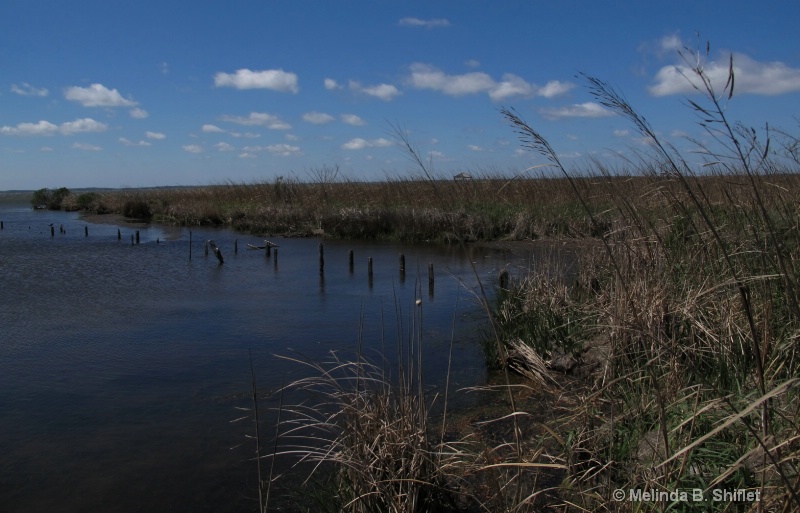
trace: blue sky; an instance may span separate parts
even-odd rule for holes
[[[136,187],[272,180],[279,175],[308,179],[322,166],[339,166],[341,177],[370,180],[415,172],[393,135],[391,126],[401,126],[435,173],[445,175],[461,171],[514,173],[543,162],[536,154],[521,149],[514,132],[498,111],[510,106],[548,139],[567,165],[579,167],[588,159],[630,155],[644,145],[629,123],[596,104],[578,73],[593,75],[615,85],[666,141],[688,150],[687,137],[704,137],[684,99],[699,99],[674,69],[683,64],[677,49],[712,46],[705,70],[723,77],[732,53],[736,67],[736,95],[726,108],[729,117],[759,129],[769,125],[800,133],[800,4],[796,1],[620,1],[616,2],[540,1],[224,1],[3,0],[0,6],[0,190],[51,187]]]

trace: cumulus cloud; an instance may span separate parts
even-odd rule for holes
[[[559,108],[547,109],[541,109],[540,112],[543,116],[549,119],[556,119],[568,117],[594,118],[614,116],[615,114],[598,103],[592,102],[587,102],[580,104],[575,104]]]
[[[341,117],[342,122],[349,125],[357,126],[361,126],[366,125],[366,122],[360,117],[354,114],[342,114]]]
[[[238,89],[267,89],[284,92],[298,93],[299,89],[298,84],[298,78],[295,73],[287,72],[281,69],[275,69],[258,71],[254,71],[247,69],[240,69],[232,74],[221,72],[217,73],[214,77],[215,87],[232,87]]]
[[[196,154],[201,153],[204,151],[202,147],[201,146],[192,144],[193,145],[183,145],[182,148],[186,151],[190,153],[194,153]]]
[[[792,68],[781,62],[759,62],[744,54],[733,53],[733,63],[735,82],[734,93],[745,93],[771,96],[800,91],[800,68]],[[653,96],[664,96],[678,94],[691,94],[697,91],[692,85],[702,85],[686,63],[677,65],[662,67],[656,74],[653,85],[648,90]],[[730,61],[728,56],[705,63],[703,70],[710,80],[713,87],[718,93],[722,92],[728,79]]]
[[[224,152],[225,151],[234,151],[235,147],[225,142],[221,142],[214,145],[214,148],[218,151]]]
[[[45,136],[57,134],[70,135],[83,132],[103,132],[107,130],[107,125],[89,118],[85,118],[57,125],[41,119],[38,123],[21,123],[15,126],[6,126],[0,127],[0,134],[4,135],[27,136]]]
[[[266,113],[252,112],[246,117],[225,115],[220,118],[224,121],[243,125],[256,126],[263,126],[270,129],[281,130],[291,129],[291,125],[282,120],[277,116]]]
[[[336,80],[329,78],[325,78],[324,81],[324,85],[327,90],[334,90],[341,89],[342,87]]]
[[[24,96],[33,96],[44,97],[48,95],[49,93],[48,89],[44,88],[38,88],[34,87],[27,83],[23,83],[20,85],[12,84],[11,88],[11,92]]]
[[[72,148],[81,150],[86,151],[90,151],[97,152],[102,150],[102,148],[98,146],[86,143],[77,143],[77,142],[72,145]]]
[[[367,148],[384,147],[392,146],[393,142],[387,139],[383,138],[368,140],[361,138],[354,138],[342,145],[342,149],[351,150],[358,150]]]
[[[209,133],[220,133],[224,132],[224,130],[212,124],[204,124],[201,128],[202,132]]]
[[[14,127],[10,126],[6,126],[0,127],[0,134],[7,135],[52,135],[59,132],[59,126],[44,120],[41,120],[36,123],[20,123]]]
[[[165,139],[166,135],[162,133],[154,132],[150,131],[146,131],[145,134],[148,139],[161,140]]]
[[[151,146],[152,143],[142,140],[135,142],[128,139],[124,137],[121,137],[117,140],[123,145],[131,147],[144,147]]]
[[[483,148],[477,145],[469,144],[467,147],[469,150],[478,152],[483,151]]]
[[[139,119],[143,119],[148,117],[149,113],[146,111],[140,108],[135,108],[131,110],[130,109],[129,113],[132,118]]]
[[[414,17],[403,17],[398,22],[398,26],[421,28],[429,28],[446,27],[450,26],[450,21],[444,18],[422,19]]]
[[[402,94],[396,86],[389,84],[380,84],[373,86],[364,87],[359,82],[351,80],[349,83],[350,90],[371,96],[373,96],[385,101],[390,101],[400,94]]]
[[[65,92],[65,99],[77,102],[86,107],[135,107],[137,103],[129,99],[124,99],[116,89],[109,89],[99,83],[95,83],[85,88],[75,86],[67,88]]]
[[[313,111],[305,114],[302,117],[304,121],[314,124],[325,124],[330,122],[334,120],[335,118],[329,114]]]
[[[288,156],[298,154],[300,153],[300,148],[297,146],[293,146],[288,144],[282,143],[277,144],[269,145],[265,148],[270,153],[282,156]]]
[[[85,132],[103,132],[107,129],[107,125],[89,118],[84,118],[69,122],[64,123],[60,126],[60,130],[63,134],[68,135]]]
[[[435,90],[451,96],[459,96],[471,94],[486,93],[494,101],[500,101],[515,97],[531,97],[537,95],[551,98],[562,94],[572,88],[572,84],[555,81],[548,82],[544,87],[539,87],[526,81],[517,75],[507,73],[498,81],[485,72],[472,72],[461,74],[448,74],[433,66],[421,63],[413,63],[410,68],[409,82],[414,88]]]

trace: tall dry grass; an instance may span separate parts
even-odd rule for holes
[[[547,428],[555,448],[549,456],[565,463],[569,470],[561,487],[564,511],[796,511],[800,509],[800,405],[798,401],[800,320],[797,264],[800,253],[797,160],[792,158],[797,140],[783,132],[758,131],[733,123],[726,116],[725,104],[733,98],[735,79],[732,61],[726,89],[717,92],[697,56],[691,56],[693,82],[706,101],[687,100],[690,108],[699,115],[714,144],[698,147],[707,160],[700,175],[675,148],[661,141],[654,130],[613,86],[587,75],[588,88],[599,102],[627,119],[650,143],[650,150],[640,169],[644,176],[635,192],[596,162],[593,179],[609,186],[601,192],[615,213],[613,229],[600,236],[601,248],[584,257],[578,283],[568,288],[542,285],[550,276],[518,282],[501,300],[498,310],[501,332],[507,341],[517,340],[520,326],[534,326],[523,333],[545,363],[559,351],[571,352],[579,364],[588,349],[602,349],[601,366],[589,388],[579,393],[578,407]],[[511,109],[503,113],[519,134],[523,145],[545,156],[571,185],[593,227],[605,216],[564,166],[547,140]],[[714,501],[714,491],[740,489],[759,494],[760,501]],[[630,490],[663,493],[652,501],[631,501]],[[687,491],[689,499],[671,500],[669,492]],[[702,490],[706,503],[691,500],[693,490]],[[503,329],[503,315],[520,319]],[[615,489],[623,490],[624,500],[614,501]],[[586,346],[575,348],[576,332]]]

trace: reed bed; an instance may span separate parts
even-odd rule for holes
[[[706,102],[688,101],[716,143],[699,149],[708,160],[701,177],[673,147],[661,142],[653,129],[611,85],[592,77],[585,77],[596,99],[628,120],[651,143],[647,159],[640,167],[645,185],[634,194],[598,162],[592,179],[610,185],[601,192],[615,213],[612,230],[604,232],[596,249],[583,255],[579,279],[571,283],[549,270],[520,280],[499,296],[495,314],[498,338],[507,349],[490,354],[499,365],[521,338],[537,353],[532,368],[553,363],[560,354],[572,355],[571,374],[585,363],[596,365],[591,378],[573,392],[579,399],[545,430],[553,442],[544,457],[563,462],[568,470],[559,489],[562,511],[797,511],[800,507],[800,422],[798,341],[800,337],[797,261],[800,257],[799,164],[786,149],[796,146],[797,139],[773,139],[770,131],[760,138],[755,131],[727,120],[725,105],[734,95],[733,65],[725,91],[716,92],[699,64],[693,75]],[[523,145],[545,156],[571,184],[593,226],[607,217],[562,164],[549,142],[511,109],[503,113],[519,134]],[[738,497],[723,495],[740,489]]]

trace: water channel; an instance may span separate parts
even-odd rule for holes
[[[425,370],[429,387],[442,386],[452,340],[454,357],[451,384],[453,390],[483,383],[487,371],[478,334],[488,321],[476,298],[479,278],[490,295],[501,269],[511,266],[513,274],[531,263],[535,254],[493,248],[324,240],[324,272],[319,272],[319,239],[277,238],[278,254],[248,249],[247,244],[262,245],[264,239],[223,229],[193,228],[190,260],[189,229],[144,225],[138,226],[88,223],[77,213],[32,210],[28,205],[0,205],[0,424],[0,511],[119,512],[148,511],[255,511],[256,482],[251,445],[244,443],[253,423],[230,421],[242,415],[237,408],[251,406],[250,353],[263,399],[263,425],[272,426],[269,409],[278,399],[269,392],[309,371],[274,355],[300,355],[313,361],[324,361],[334,351],[351,355],[361,339],[364,353],[375,355],[406,337],[414,308],[422,309]],[[204,251],[204,241],[214,239],[225,258],[224,266]],[[428,263],[434,265],[435,283],[432,293],[428,286]],[[399,271],[399,254],[405,254],[406,274]],[[370,280],[366,263],[371,256],[374,270]],[[466,405],[470,395],[452,394]],[[354,266],[349,268],[349,251],[354,253]],[[139,244],[130,239],[139,230]]]

